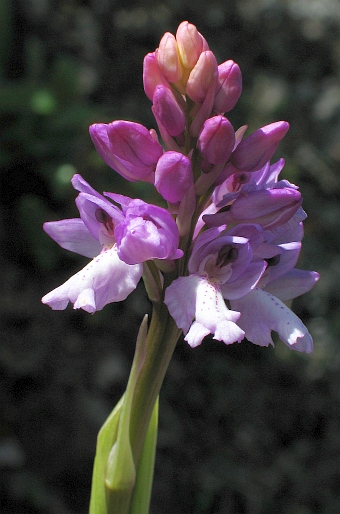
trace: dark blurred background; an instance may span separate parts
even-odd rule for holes
[[[245,342],[228,347],[208,339],[194,351],[180,340],[162,390],[158,452],[151,514],[335,514],[340,512],[340,263],[339,204],[340,124],[340,3],[336,0],[211,0],[201,5],[195,0],[13,0],[0,0],[0,195],[1,280],[0,405],[0,511],[4,514],[85,514],[88,509],[93,458],[98,430],[123,392],[130,367],[138,325],[149,306],[142,285],[125,302],[110,305],[93,316],[70,309],[56,313],[40,303],[40,298],[85,265],[86,260],[61,249],[41,231],[43,221],[78,216],[70,179],[77,171],[97,189],[115,191],[143,198],[147,192],[142,184],[127,184],[98,158],[88,135],[88,124],[116,119],[133,119],[151,128],[155,125],[142,84],[142,61],[145,54],[155,49],[164,31],[175,32],[180,21],[189,20],[204,34],[219,63],[232,57],[243,69],[244,93],[230,118],[236,128],[247,122],[251,130],[282,118],[292,125],[277,154],[287,159],[283,176],[300,186],[308,216],[299,267],[318,271],[322,278],[313,291],[295,301],[293,307],[314,336],[315,350],[311,356],[300,355],[279,342],[274,349],[259,348]]]

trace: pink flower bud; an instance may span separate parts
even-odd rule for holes
[[[177,44],[175,37],[170,32],[165,33],[160,42],[158,50],[156,54],[159,67],[165,77],[169,82],[174,83],[181,79],[182,75],[182,67],[179,56]]]
[[[194,67],[202,51],[208,50],[208,46],[206,41],[202,35],[198,32],[196,27],[184,20],[179,26],[176,33],[176,38],[178,46],[179,55],[182,63],[184,67],[190,70]]]
[[[239,67],[233,60],[229,60],[218,66],[218,74],[216,92],[215,100],[213,108],[215,112],[220,113],[230,112],[236,104],[241,94],[242,88],[242,75]]]
[[[168,201],[172,203],[179,202],[184,196],[186,192],[193,184],[193,174],[190,159],[186,156],[178,152],[168,151],[159,159],[157,165],[155,173],[155,186],[158,192]]]
[[[148,98],[152,101],[154,92],[157,85],[161,84],[165,86],[170,87],[170,86],[159,66],[155,51],[146,55],[144,59],[143,66],[143,78],[144,90]]]
[[[210,51],[204,51],[200,56],[195,66],[190,73],[186,87],[186,91],[188,95],[194,102],[199,103],[203,102],[213,82],[215,86],[217,75],[217,63],[214,54]]]
[[[108,124],[95,124],[90,126],[90,134],[97,151],[104,161],[126,179],[132,181],[142,180],[154,183],[154,172],[158,159],[163,153],[163,147],[156,141],[145,127],[137,123],[119,120]]]
[[[153,107],[152,106],[152,110],[156,120],[160,134],[161,137],[167,150],[171,150],[181,152],[181,148],[180,144],[181,144],[185,145],[182,139],[184,135],[184,133],[176,137],[176,140],[171,136],[162,124],[155,111]],[[181,139],[180,143],[179,141],[176,141]]]
[[[210,164],[221,164],[226,162],[229,158],[233,150],[235,142],[235,134],[232,126],[228,119],[220,115],[205,120],[201,133],[200,133],[197,144],[200,151]]]
[[[175,137],[183,132],[186,124],[185,114],[179,105],[172,91],[168,88],[161,85],[158,85],[155,90],[153,97],[153,109],[156,119],[158,119],[171,136]]]
[[[234,166],[240,170],[247,171],[256,171],[260,169],[271,159],[277,148],[278,144],[288,131],[289,127],[289,123],[284,121],[279,121],[263,127],[257,130],[245,138],[236,148],[232,155],[231,161]]]

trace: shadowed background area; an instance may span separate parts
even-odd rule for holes
[[[308,216],[299,267],[318,271],[322,278],[312,292],[294,301],[293,307],[314,336],[315,352],[307,357],[291,351],[279,341],[274,349],[258,348],[246,342],[229,346],[207,339],[195,350],[180,340],[162,390],[158,452],[151,514],[332,514],[340,511],[340,351],[339,347],[340,273],[339,195],[340,127],[340,3],[336,0],[210,0],[202,10],[194,0],[82,0],[0,0],[0,237],[1,241],[0,446],[0,511],[4,514],[82,514],[88,511],[92,466],[98,430],[125,389],[140,320],[150,309],[142,284],[125,302],[110,305],[93,316],[70,309],[56,313],[40,303],[40,298],[81,268],[87,260],[60,249],[41,229],[44,221],[78,216],[70,180],[77,171],[97,189],[118,192],[150,200],[150,189],[142,184],[127,184],[99,159],[88,136],[88,124],[128,118],[154,128],[155,124],[142,84],[143,55],[155,49],[164,31],[174,32],[183,19],[194,23],[207,40],[219,63],[231,58],[241,66],[245,91],[229,117],[235,128],[247,122],[251,131],[274,120],[287,119],[292,126],[276,154],[287,159],[281,176],[300,186]]]

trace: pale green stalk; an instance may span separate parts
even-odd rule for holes
[[[137,471],[136,483],[133,493],[132,501],[130,509],[130,514],[144,514],[148,512],[150,503],[153,479],[156,450],[158,426],[158,408],[159,402],[157,398],[149,425]]]
[[[96,453],[92,478],[92,482],[90,506],[90,514],[98,514],[107,512],[106,505],[105,478],[107,462],[109,454],[117,438],[119,421],[124,397],[124,395],[117,404],[103,425],[98,435],[97,442]]]
[[[154,406],[157,398],[172,356],[178,339],[181,332],[177,327],[165,304],[161,303],[154,303],[152,317],[146,343],[146,350],[145,361],[137,380],[134,393],[131,411],[130,428],[130,442],[135,463],[138,465],[141,454],[146,433]]]
[[[99,433],[93,476],[90,510],[90,514],[148,514],[151,494],[157,435],[158,405],[158,395],[180,333],[163,302],[154,302],[150,326],[146,336],[146,317],[143,322],[138,335],[135,355],[126,391],[122,399],[116,407]]]

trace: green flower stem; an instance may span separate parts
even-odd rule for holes
[[[177,327],[163,302],[154,302],[152,317],[149,329],[147,331],[147,316],[143,320],[138,334],[135,354],[125,394],[113,411],[99,433],[94,467],[90,508],[90,514],[147,514],[149,510],[157,439],[158,405],[158,396],[166,372],[181,331]]]
[[[147,324],[147,316],[145,316],[140,327],[137,339],[135,353],[129,378],[123,401],[118,428],[117,439],[110,452],[107,462],[106,474],[105,479],[107,513],[111,513],[128,514],[134,488],[136,481],[136,467],[133,456],[129,437],[129,433],[131,410],[133,397],[138,376],[144,364],[146,348]]]
[[[109,457],[100,459],[106,462],[105,482],[106,498],[105,510],[99,511],[96,507],[103,504],[102,490],[104,483],[97,492],[93,492],[92,504],[93,508],[90,514],[147,514],[149,509],[157,437],[158,397],[161,386],[178,339],[181,332],[168,312],[166,305],[162,302],[155,302],[149,329],[146,336],[146,318],[142,323],[137,340],[135,355],[129,380],[120,412],[119,422],[112,427],[117,435],[110,440],[115,442],[108,455],[108,444],[104,453]],[[100,468],[99,476],[103,476],[104,469]]]
[[[150,503],[154,469],[157,442],[158,422],[158,400],[157,398],[149,425],[144,444],[141,456],[137,470],[136,481],[132,497],[132,502],[130,507],[129,514],[144,514],[148,512]]]
[[[124,395],[117,404],[102,427],[98,435],[97,446],[92,479],[91,497],[90,504],[90,514],[107,513],[106,504],[105,480],[108,457],[113,446],[117,439],[119,423],[124,397]]]
[[[145,438],[155,403],[159,394],[162,383],[178,339],[181,332],[168,312],[166,305],[162,302],[153,304],[153,312],[146,342],[146,352],[144,364],[139,374],[135,387],[131,410],[130,425],[130,442],[135,465],[137,468],[142,452]]]

